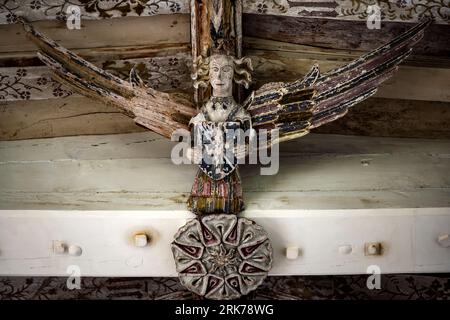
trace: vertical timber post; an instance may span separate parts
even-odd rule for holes
[[[209,57],[213,50],[223,50],[238,58],[242,57],[242,0],[191,0],[190,4],[191,10],[191,43],[192,51],[193,67],[194,69],[197,56]],[[199,88],[194,90],[194,98],[198,107],[211,96],[211,92],[210,88]],[[238,88],[236,99],[240,101],[241,91]]]

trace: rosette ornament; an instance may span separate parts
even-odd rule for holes
[[[264,229],[253,221],[245,218],[240,218],[234,215],[220,214],[214,214],[191,220],[179,229],[172,244],[172,250],[177,270],[181,283],[192,292],[210,299],[235,299],[255,289],[263,282],[272,266],[272,248],[267,234]]]

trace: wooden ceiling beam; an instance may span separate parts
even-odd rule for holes
[[[382,21],[380,30],[369,30],[365,21],[347,21],[298,17],[243,14],[243,36],[294,44],[309,46],[326,49],[370,51],[388,42],[411,27],[410,23]],[[414,46],[414,55],[424,55],[436,57],[450,57],[450,51],[450,25],[443,25],[431,24],[425,32],[424,38]]]

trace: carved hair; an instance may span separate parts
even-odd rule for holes
[[[253,70],[251,59],[247,57],[245,57],[238,59],[233,56],[228,55],[228,57],[232,59],[234,72],[233,80],[237,83],[242,85],[246,88],[248,88],[252,80],[251,77],[251,73]],[[209,65],[211,60],[211,56],[205,58],[202,56],[198,56],[195,60],[193,64],[193,68],[194,72],[191,76],[194,81],[194,87],[197,88],[200,86],[207,87],[209,84]]]

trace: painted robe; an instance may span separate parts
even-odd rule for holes
[[[240,212],[244,209],[240,175],[237,166],[234,170],[224,178],[219,180],[215,180],[211,178],[199,168],[188,201],[188,207],[192,212],[200,215],[214,213],[223,213],[236,214]],[[251,119],[249,114],[238,104],[234,101],[233,97],[212,97],[202,108],[199,114],[191,119],[190,124],[194,126],[204,121],[221,122],[231,121],[240,123],[241,127],[244,131],[251,128]]]

